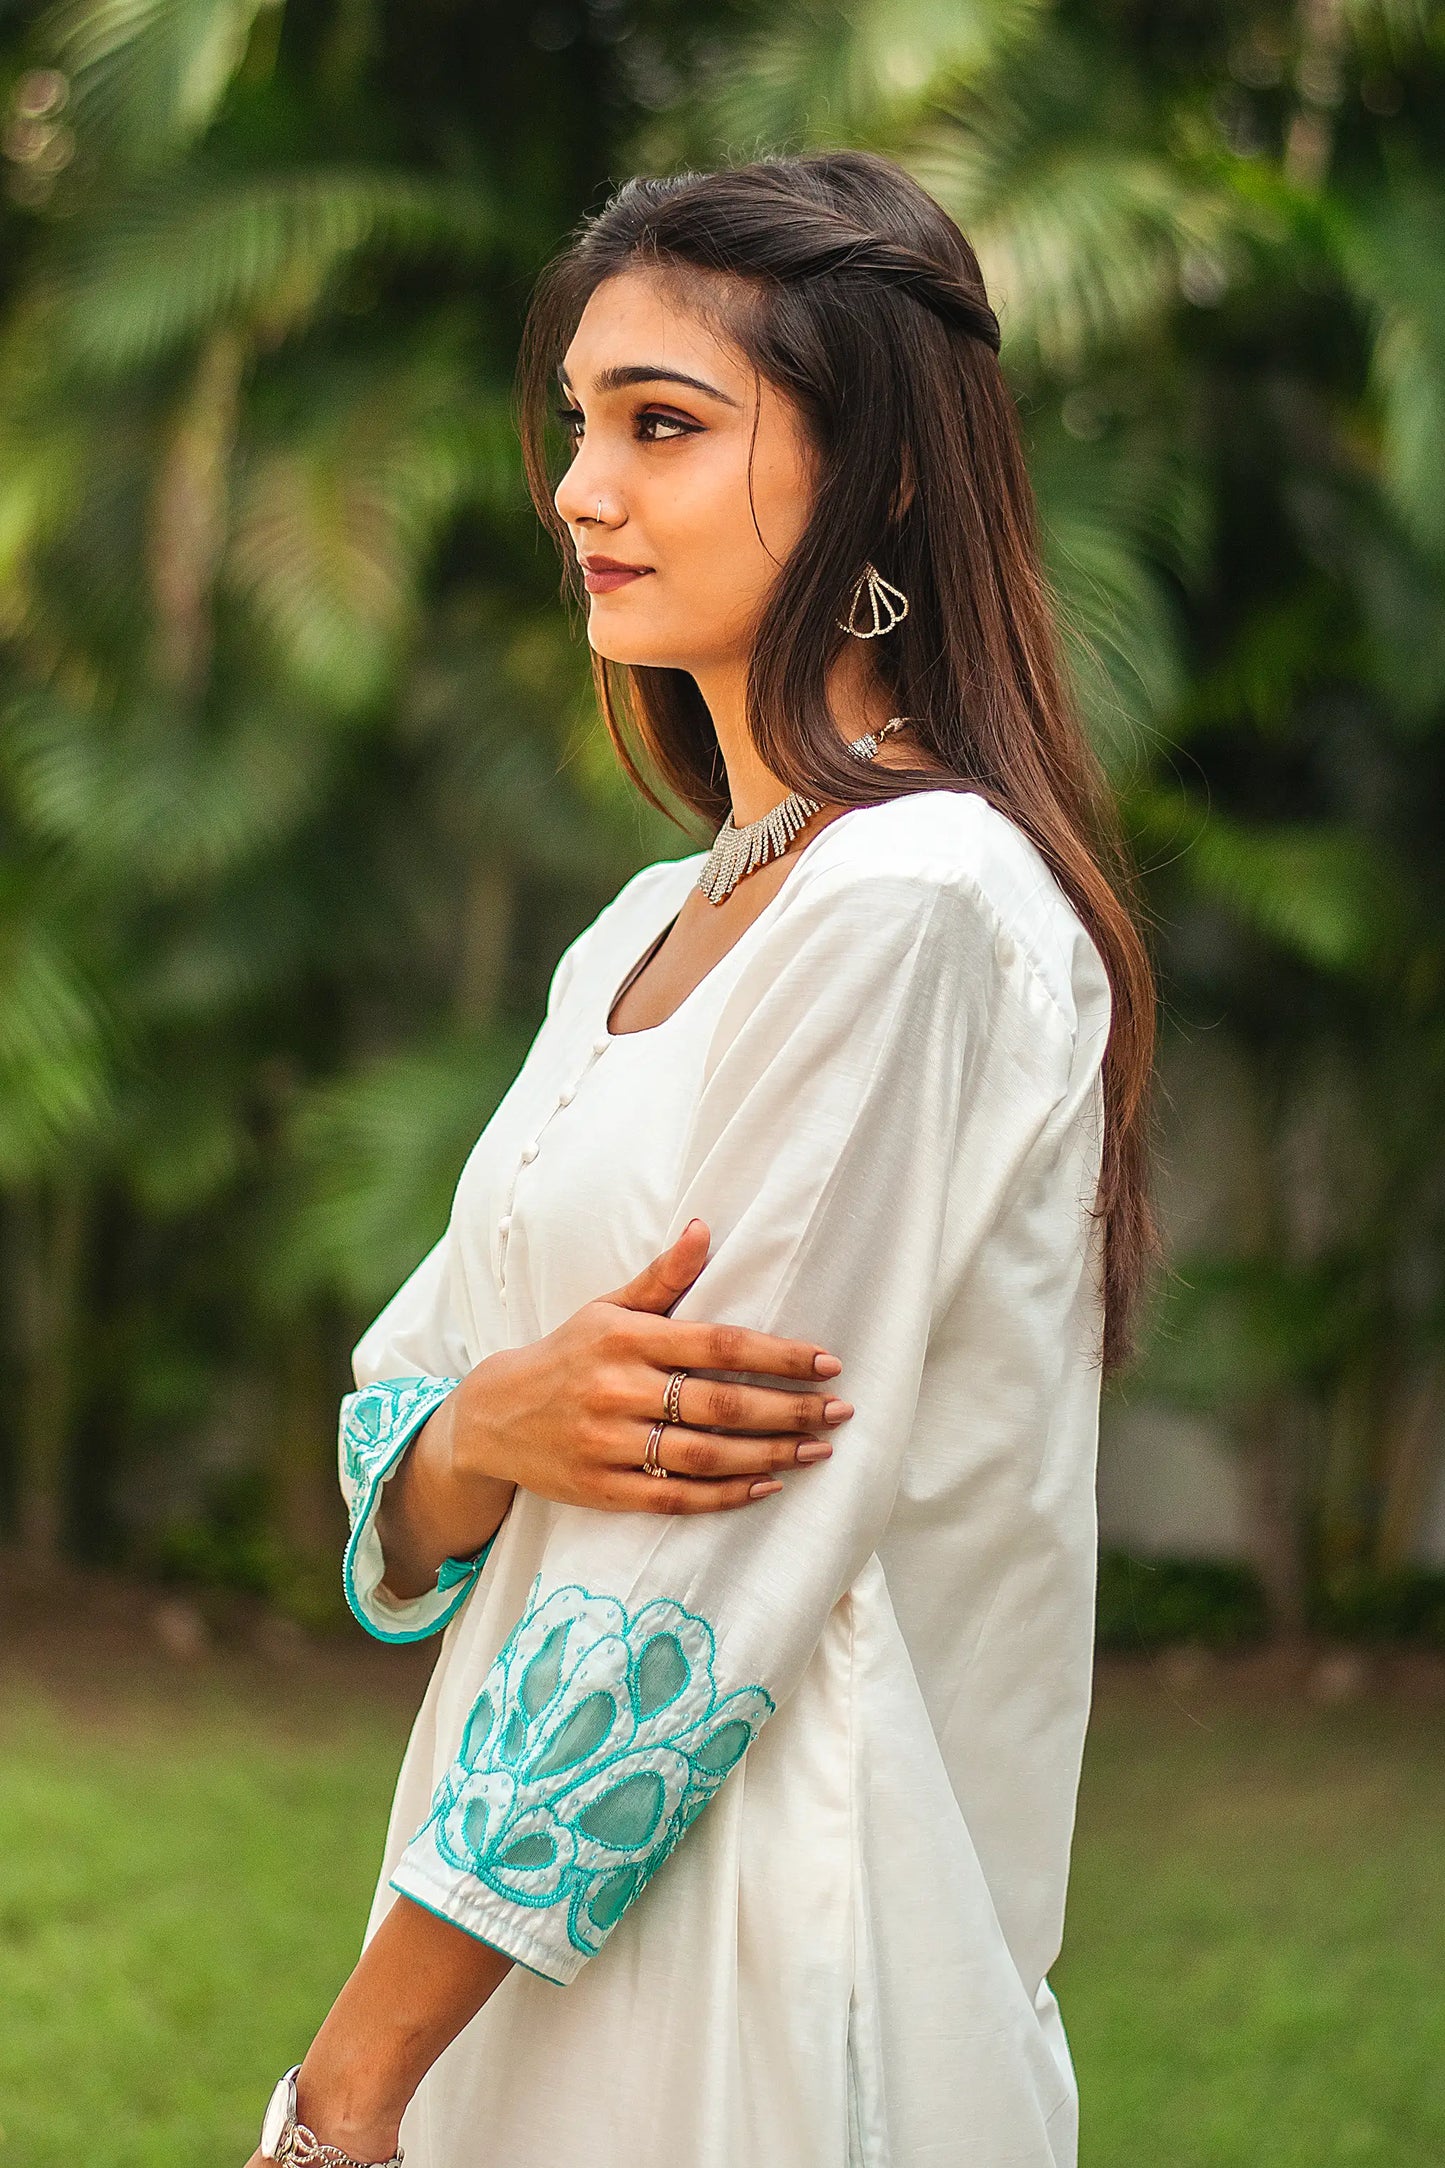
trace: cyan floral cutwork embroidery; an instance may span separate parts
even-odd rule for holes
[[[433,1598],[421,1598],[413,1608],[421,1623],[405,1628],[394,1627],[370,1602],[381,1577],[381,1557],[373,1523],[381,1489],[418,1430],[461,1381],[456,1378],[410,1377],[378,1381],[346,1395],[341,1402],[338,1455],[341,1486],[352,1528],[342,1569],[347,1601],[360,1622],[379,1639],[408,1642],[440,1630],[455,1615],[485,1561],[490,1545],[471,1558],[444,1561]],[[439,1607],[435,1597],[451,1597]]]
[[[430,1814],[408,1851],[433,1850],[445,1867],[472,1877],[505,1901],[538,1911],[558,1910],[573,1948],[590,1956],[744,1754],[775,1703],[756,1685],[719,1697],[714,1676],[715,1639],[709,1624],[666,1597],[649,1601],[631,1616],[621,1602],[572,1586],[557,1589],[537,1604],[537,1577],[528,1609],[495,1660],[469,1715],[457,1760],[437,1787]]]
[[[346,1395],[341,1402],[341,1472],[343,1492],[353,1528],[363,1511],[369,1490],[387,1475],[414,1433],[460,1382],[457,1378],[412,1377],[375,1382]]]

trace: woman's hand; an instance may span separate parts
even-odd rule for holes
[[[710,1230],[697,1218],[630,1282],[585,1304],[542,1340],[483,1358],[425,1424],[384,1490],[377,1523],[390,1593],[404,1600],[431,1588],[444,1558],[471,1555],[494,1533],[517,1485],[553,1501],[615,1511],[694,1513],[736,1508],[780,1490],[779,1473],[829,1457],[829,1432],[854,1411],[818,1382],[838,1374],[842,1361],[814,1344],[727,1324],[674,1320],[666,1315],[706,1263]],[[649,1430],[662,1417],[668,1376],[685,1369],[676,1422],[665,1425],[657,1455],[673,1480],[662,1481],[641,1473]],[[707,1371],[748,1372],[798,1381],[795,1386],[756,1386],[695,1375]]]
[[[817,1382],[838,1372],[841,1361],[816,1345],[727,1324],[673,1320],[666,1314],[707,1261],[708,1226],[694,1219],[673,1244],[626,1285],[585,1305],[539,1342],[489,1355],[468,1374],[434,1421],[449,1414],[447,1453],[457,1484],[503,1480],[562,1503],[622,1511],[693,1513],[736,1507],[780,1489],[777,1473],[829,1457],[828,1433],[853,1410]],[[689,1371],[680,1388],[677,1422],[666,1424],[656,1455],[675,1481],[662,1482],[641,1472],[649,1430],[664,1414],[664,1391],[673,1370]],[[699,1371],[753,1372],[797,1380],[796,1387],[748,1385],[698,1376]]]

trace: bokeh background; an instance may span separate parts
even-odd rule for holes
[[[1445,18],[1416,0],[67,0],[0,8],[0,1597],[0,2164],[134,2168],[245,2158],[269,2083],[302,2049],[356,1951],[399,1751],[427,1661],[370,1648],[340,1606],[334,1425],[353,1338],[440,1231],[461,1159],[522,1061],[559,951],[640,864],[710,840],[645,808],[621,782],[593,705],[584,643],[526,499],[509,408],[514,343],[536,271],[622,176],[849,143],[893,154],[931,188],[975,243],[1001,320],[1078,684],[1142,867],[1162,990],[1160,1180],[1170,1251],[1139,1362],[1106,1396],[1101,1453],[1100,1663],[1060,1992],[1085,2091],[1085,2168],[1423,2167],[1444,2157],[1445,1623]]]

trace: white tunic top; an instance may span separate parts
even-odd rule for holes
[[[1075,2082],[1047,1971],[1060,1949],[1068,1859],[1091,1682],[1100,1316],[1098,1179],[1110,989],[1097,951],[1034,846],[977,793],[934,789],[847,812],[820,830],[739,942],[661,1025],[615,1037],[606,1026],[618,987],[686,900],[704,853],[643,868],[562,955],[535,1043],[464,1167],[446,1233],[359,1341],[341,1427],[342,1482],[353,1517],[346,1586],[360,1617],[384,1638],[446,1633],[404,1760],[369,1933],[401,1891],[519,1962],[423,2084],[401,2130],[412,2168],[1074,2168]],[[696,1214],[711,1229],[710,1259],[672,1313],[812,1339],[843,1358],[834,1389],[855,1404],[829,1459],[743,1509],[692,1518],[603,1513],[518,1494],[482,1563],[448,1564],[434,1593],[403,1606],[380,1594],[375,1499],[414,1431],[464,1372],[493,1350],[530,1342],[639,1271]]]

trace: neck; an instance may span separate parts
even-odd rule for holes
[[[789,787],[764,764],[748,732],[745,713],[746,659],[695,669],[691,672],[706,703],[726,770],[734,824],[740,828],[766,815],[789,794]],[[888,695],[875,679],[869,658],[852,639],[830,670],[825,690],[830,712],[845,744],[882,725],[891,713]]]

